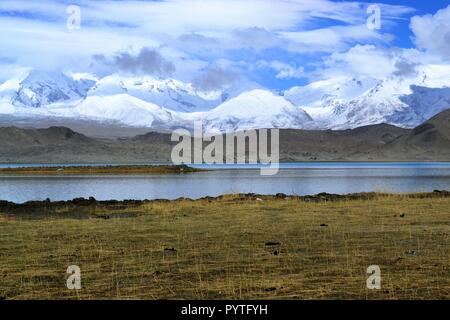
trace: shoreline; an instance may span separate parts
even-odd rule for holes
[[[135,199],[117,200],[113,199],[107,200],[98,200],[93,197],[85,198],[76,198],[69,200],[51,201],[50,199],[42,200],[32,200],[21,203],[17,203],[0,199],[0,210],[41,209],[53,209],[61,207],[95,207],[124,206],[139,206],[143,205],[164,203],[169,204],[175,204],[181,202],[190,202],[195,203],[206,202],[211,203],[226,200],[241,202],[264,201],[293,200],[312,203],[348,201],[369,201],[387,197],[396,197],[404,199],[420,199],[443,198],[450,198],[450,191],[446,190],[434,190],[433,192],[399,193],[366,192],[342,194],[334,194],[325,192],[312,195],[291,195],[280,193],[270,195],[266,194],[245,193],[239,194],[227,194],[216,196],[207,196],[196,199],[182,197],[175,199],[145,199],[141,200]]]
[[[49,175],[75,175],[82,174],[80,175],[103,174],[179,174],[196,172],[207,171],[204,169],[200,169],[191,167],[184,165],[95,165],[91,166],[87,165],[82,165],[76,166],[72,164],[65,166],[64,165],[58,166],[42,166],[20,167],[16,167],[0,168],[0,174],[11,175],[40,175],[44,174]]]
[[[74,166],[93,166],[101,164],[107,166],[146,166],[175,166],[172,162],[151,161],[145,162],[140,161],[138,162],[102,162],[100,163],[95,161],[91,162],[21,162],[4,162],[0,161],[0,165],[29,165],[36,166],[40,165],[45,166],[65,166],[69,165]],[[279,164],[302,163],[450,163],[450,160],[446,161],[442,160],[422,160],[412,159],[410,160],[309,160],[287,161],[280,160]],[[239,163],[231,163],[228,165],[259,165],[261,164]],[[216,165],[227,165],[227,163],[220,163]],[[204,163],[199,165],[205,165]],[[191,165],[197,165],[196,163]]]

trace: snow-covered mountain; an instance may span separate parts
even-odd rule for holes
[[[259,89],[246,92],[232,99],[223,103],[216,108],[206,113],[198,115],[198,119],[203,120],[203,124],[207,132],[218,132],[244,130],[263,128],[310,128],[314,127],[311,117],[303,110],[287,100],[283,97],[266,90]]]
[[[354,128],[359,126],[383,123],[387,123],[403,127],[413,127],[418,125],[440,112],[450,107],[450,68],[444,66],[437,68],[433,66],[427,66],[418,71],[416,76],[405,78],[392,76],[386,79],[358,78],[335,78],[312,83],[303,87],[295,87],[285,92],[285,97],[306,111],[313,119],[319,128],[334,129]]]
[[[88,91],[95,83],[91,80],[75,80],[61,73],[51,73],[34,70],[33,69],[23,81],[21,81],[17,91],[12,95],[11,104],[23,107],[27,107],[38,108],[42,106],[60,102],[68,103],[72,103],[81,99],[85,98]]]
[[[173,122],[174,118],[171,112],[159,106],[142,100],[128,94],[123,93],[114,95],[102,96],[89,96],[79,104],[71,111],[75,114],[84,118],[103,121],[111,121],[120,122],[134,126],[147,127],[158,127],[165,124]]]
[[[54,117],[61,117],[80,120],[113,121],[123,125],[165,129],[180,127],[191,127],[194,120],[202,120],[206,130],[210,132],[222,132],[226,130],[243,130],[257,128],[343,129],[378,123],[389,123],[404,127],[414,127],[450,106],[450,66],[422,66],[415,75],[407,78],[392,76],[384,79],[345,77],[338,77],[314,82],[302,87],[294,87],[281,93],[272,92],[249,82],[238,82],[231,86],[218,90],[200,91],[191,84],[173,79],[157,79],[146,76],[134,77],[115,74],[99,79],[92,75],[51,73],[36,70],[0,84],[0,114]]]
[[[148,77],[137,78],[127,77],[122,77],[116,74],[100,79],[96,84],[89,92],[89,96],[108,96],[122,94],[128,94],[144,101],[149,102],[174,111],[181,112],[185,112],[206,111],[223,102],[223,98],[220,92],[200,92],[194,89],[191,84],[185,83],[172,79],[161,80]]]

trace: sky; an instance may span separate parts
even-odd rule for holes
[[[450,64],[450,0],[390,0],[380,1],[286,0],[162,0],[156,1],[68,0],[0,0],[0,83],[31,69],[72,73],[84,73],[101,77],[116,73],[132,76],[150,76],[158,78],[173,78],[189,82],[203,90],[218,89],[234,83],[249,82],[274,90],[281,90],[336,76],[372,77],[405,76],[413,73],[418,64]]]

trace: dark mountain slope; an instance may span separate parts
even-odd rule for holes
[[[401,137],[382,150],[381,156],[398,155],[404,154],[412,160],[429,160],[450,161],[450,109],[442,112],[414,129],[407,135]]]
[[[360,127],[352,130],[330,131],[280,130],[280,161],[450,161],[450,109],[439,114],[423,124],[411,130],[384,124]],[[12,127],[0,128],[0,162],[23,163],[37,162],[42,163],[129,163],[170,162],[170,156],[173,146],[178,142],[171,142],[171,134],[152,132],[130,138],[110,139],[91,138],[63,127],[51,127],[47,129],[23,129]]]
[[[370,158],[371,149],[372,150],[382,147],[403,135],[407,135],[411,130],[399,128],[391,125],[383,124],[378,125],[366,126],[350,130],[334,131],[330,130],[322,131],[290,130],[280,130],[280,148],[282,157],[284,161],[332,160],[375,160]]]

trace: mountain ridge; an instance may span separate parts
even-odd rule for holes
[[[450,161],[450,110],[446,110],[413,129],[406,129],[387,124],[378,124],[343,130],[316,130],[280,129],[280,162],[297,161]],[[0,127],[0,134],[3,138],[0,142],[0,162],[7,163],[136,163],[169,162],[172,149],[177,142],[172,142],[170,133],[150,132],[132,137],[113,139],[104,139],[88,137],[65,127],[52,127],[44,129],[23,129],[15,127]]]
[[[314,82],[302,87],[296,87],[280,92],[269,90],[249,82],[243,82],[219,89],[202,91],[191,84],[173,79],[157,79],[147,76],[126,76],[115,74],[100,78],[85,75],[54,73],[33,70],[22,78],[12,79],[0,85],[0,114],[16,117],[42,117],[84,121],[115,122],[131,127],[144,127],[162,130],[172,130],[177,127],[192,128],[194,121],[204,121],[204,127],[212,133],[245,130],[263,127],[289,129],[346,129],[381,123],[387,123],[406,128],[413,128],[438,113],[450,107],[450,79],[443,74],[450,70],[424,66],[411,78],[389,77],[385,79],[337,77]]]

